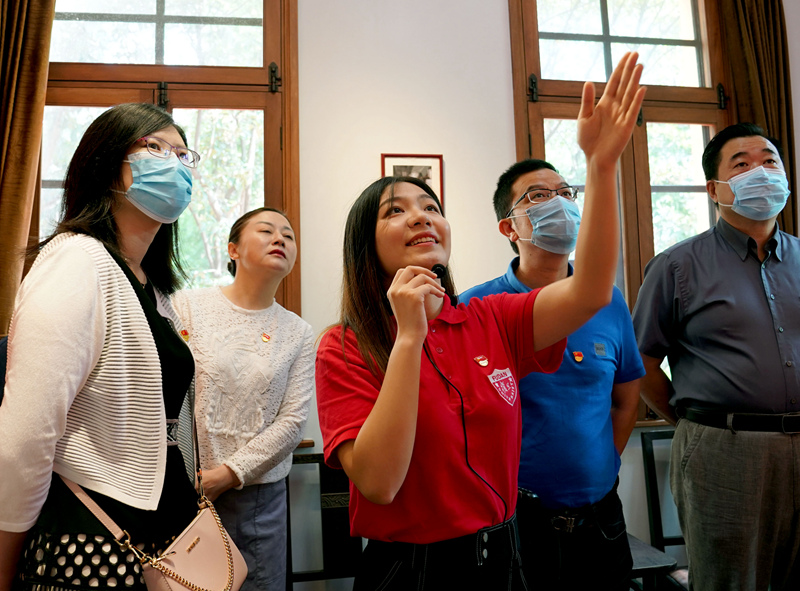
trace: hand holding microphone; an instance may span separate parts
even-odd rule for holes
[[[444,265],[434,265],[433,270],[417,266],[409,266],[398,270],[387,293],[398,327],[398,338],[402,335],[414,335],[413,338],[421,343],[427,333],[427,322],[426,301],[430,295],[440,299],[446,297],[445,290],[434,275],[438,267],[442,277],[445,273]]]

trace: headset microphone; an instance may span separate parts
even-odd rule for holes
[[[438,264],[433,265],[432,269],[431,269],[437,276],[440,280],[444,279],[444,278],[446,274],[446,269],[444,265],[440,264],[436,263]]]

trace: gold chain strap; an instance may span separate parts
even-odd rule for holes
[[[139,559],[141,564],[149,563],[153,567],[192,591],[214,591],[195,584],[189,581],[179,574],[163,565],[161,561],[169,555],[163,554],[157,557],[148,555],[131,545],[130,538],[125,531],[126,537],[124,541],[118,543],[123,550],[130,550]],[[233,558],[227,533],[212,503],[204,496],[199,500],[199,505],[209,509],[217,524],[225,546],[228,566],[228,581],[223,591],[230,591],[233,585],[234,579],[234,571]]]

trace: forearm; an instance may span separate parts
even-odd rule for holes
[[[637,420],[639,402],[640,380],[636,379],[630,382],[615,384],[612,393],[612,402],[611,413],[614,444],[619,454],[623,453]]]
[[[594,157],[587,157],[586,196],[575,256],[571,298],[573,311],[581,317],[581,325],[611,301],[617,268],[620,235],[617,197],[616,162]]]
[[[300,441],[307,421],[309,409],[314,392],[314,365],[315,351],[313,335],[309,326],[306,342],[302,353],[292,363],[287,374],[286,383],[276,386],[277,390],[266,393],[269,398],[282,397],[277,413],[270,423],[266,426],[245,445],[227,457],[225,462],[236,474],[242,483],[247,484],[254,482],[283,462],[296,448]]]
[[[203,494],[213,502],[223,493],[242,484],[238,477],[229,466],[224,464],[212,469],[202,471]]]
[[[537,298],[534,307],[534,346],[537,351],[554,343],[571,334],[584,324],[602,308],[611,302],[617,266],[619,235],[619,224],[616,199],[616,164],[587,159],[587,179],[585,204],[578,238],[573,276],[544,287]]]
[[[251,484],[277,466],[295,450],[301,439],[303,427],[306,423],[307,411],[301,416],[294,414],[279,414],[273,422],[243,447],[235,451],[225,462],[244,484]]]
[[[27,532],[10,532],[0,530],[0,591],[8,591],[10,590],[17,571],[17,564],[20,556]]]
[[[403,340],[398,336],[391,353],[381,389],[373,408],[352,445],[343,444],[344,452],[339,454],[342,466],[359,491],[370,501],[381,504],[390,503],[402,485],[409,467],[415,439],[417,420],[422,342],[416,339]]]
[[[671,382],[663,371],[660,366],[662,360],[642,355],[647,373],[642,380],[641,389],[641,397],[647,403],[650,408],[654,410],[659,417],[673,424],[677,423],[678,418],[673,407],[669,404],[673,391]]]

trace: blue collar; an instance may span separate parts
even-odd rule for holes
[[[506,281],[514,291],[514,293],[527,293],[533,290],[527,286],[518,279],[516,275],[516,272],[519,266],[520,261],[520,257],[516,256],[510,263],[504,277]],[[572,263],[568,263],[568,276],[572,276],[574,271]]]

